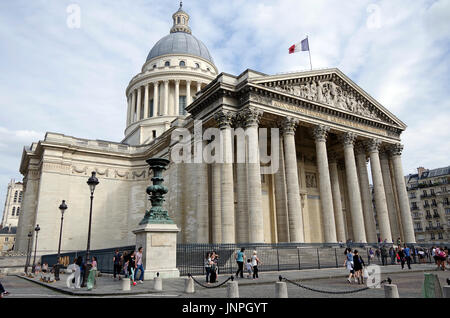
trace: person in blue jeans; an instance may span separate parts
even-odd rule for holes
[[[139,281],[142,285],[144,277],[144,269],[142,261],[142,255],[143,257],[142,250],[143,252],[143,247],[139,247],[138,251],[136,254],[136,269],[134,274],[134,278],[136,281],[137,274],[140,269],[140,274]]]
[[[403,250],[405,257],[408,268],[409,269],[411,269],[411,252],[410,248],[405,245],[407,244],[404,244],[404,248]]]
[[[240,278],[243,278],[243,266],[245,257],[244,250],[245,252],[245,248],[241,248],[241,250],[236,253],[236,256],[235,256],[238,268],[238,269],[235,276],[238,277],[238,276],[240,272]]]

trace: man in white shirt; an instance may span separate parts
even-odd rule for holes
[[[143,247],[141,247],[138,250],[137,254],[136,252],[136,263],[135,280],[136,280],[138,270],[141,270],[139,281],[141,283],[143,283],[144,275],[144,269],[142,261],[143,253],[142,255]]]

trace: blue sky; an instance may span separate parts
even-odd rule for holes
[[[309,69],[309,59],[307,51],[288,55],[288,47],[309,35],[313,68],[337,67],[377,100],[409,126],[402,136],[402,141],[405,145],[403,160],[405,174],[414,172],[418,166],[433,168],[449,165],[450,135],[449,123],[450,105],[449,97],[450,1],[417,0],[413,1],[327,1],[323,0],[307,1],[289,0],[279,1],[233,0],[229,1],[203,0],[184,0],[183,9],[191,15],[190,25],[194,35],[206,44],[220,72],[239,74],[248,68],[269,74]],[[153,45],[168,32],[172,24],[171,16],[178,8],[179,2],[142,0],[116,1],[15,0],[0,2],[0,202],[3,206],[8,181],[12,178],[23,179],[18,170],[23,147],[44,138],[45,132],[50,131],[83,138],[122,141],[126,117],[126,105],[125,89],[131,78],[138,73]],[[80,9],[80,28],[69,28],[67,22],[72,15],[66,11],[75,3]]]

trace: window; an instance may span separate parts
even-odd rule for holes
[[[13,206],[12,212],[12,216],[15,216],[15,212],[16,208],[14,207]]]
[[[177,17],[177,24],[181,23],[180,22],[180,17]]]
[[[207,68],[207,71],[210,71],[210,68]]]
[[[423,190],[423,196],[427,197],[425,196],[427,196],[427,191],[425,190]]]
[[[435,237],[434,233],[431,233],[431,240],[434,240],[435,238]]]
[[[19,216],[20,207],[17,208],[16,216]]]
[[[431,195],[435,195],[434,189],[432,189],[430,190],[431,194]]]
[[[20,191],[18,202],[20,203],[22,201],[22,197],[23,193],[24,192]]]
[[[18,191],[15,191],[14,198],[14,203],[18,202],[17,201]]]
[[[153,68],[154,70],[157,66],[155,63],[153,66]]]
[[[441,232],[439,232],[438,235],[438,239],[443,239],[443,236]]]
[[[5,242],[8,242],[9,238],[7,237],[5,237]]]
[[[441,187],[441,189],[442,193],[443,193],[447,192],[447,188],[445,187]]]
[[[184,61],[180,61],[179,66],[181,67],[185,67],[186,65]]]
[[[445,210],[445,214],[448,215],[450,215],[450,208],[446,208]]]
[[[166,67],[169,67],[170,65],[170,61],[166,61],[165,64]]]
[[[156,138],[156,130],[152,130],[152,134],[153,138]]]
[[[200,64],[199,63],[195,63],[196,68],[200,68]]]
[[[185,115],[186,113],[185,109],[186,107],[186,96],[179,96],[179,114],[181,115]]]

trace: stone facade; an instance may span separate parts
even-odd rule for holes
[[[40,225],[38,249],[41,253],[56,252],[59,229],[59,204],[63,198],[68,206],[65,216],[62,250],[81,250],[86,248],[89,206],[89,189],[86,183],[91,171],[96,171],[100,182],[95,191],[94,198],[91,249],[130,245],[135,243],[134,231],[149,205],[145,190],[151,179],[145,160],[153,156],[172,160],[164,175],[165,183],[169,189],[164,206],[180,230],[177,236],[177,243],[272,243],[287,242],[310,243],[347,241],[366,242],[376,239],[374,214],[368,203],[367,158],[372,164],[372,175],[376,175],[376,201],[383,205],[376,221],[382,225],[381,238],[391,242],[399,223],[402,240],[413,244],[415,240],[408,200],[404,183],[400,157],[401,152],[400,135],[406,126],[336,68],[270,76],[249,69],[237,76],[218,72],[211,59],[185,51],[153,56],[143,65],[142,72],[132,79],[126,91],[128,101],[125,139],[120,143],[81,139],[54,133],[47,133],[44,139],[24,149],[20,170],[24,177],[24,201],[18,229],[16,249],[25,251],[27,243],[26,235],[36,224]],[[218,162],[196,161],[177,163],[173,155],[183,141],[174,137],[180,128],[195,136],[187,141],[184,149],[201,151],[211,149],[224,160]],[[269,171],[267,162],[261,164],[268,150],[278,154],[277,169]],[[179,20],[175,13],[173,31],[190,33],[186,20]],[[267,149],[258,144],[261,128],[269,129]],[[237,128],[244,132],[243,147],[235,147]],[[217,128],[218,133],[214,140],[209,136],[210,128]],[[180,97],[186,97],[186,108],[180,109]],[[383,174],[387,159],[390,179]],[[240,155],[244,162],[235,161]],[[187,16],[183,10],[179,18]]]
[[[14,179],[9,182],[5,202],[2,218],[1,227],[17,227],[21,209],[21,205],[23,197],[23,182],[17,182],[16,183]]]
[[[450,188],[448,184],[450,183],[450,166],[429,170],[419,166],[417,174],[410,174],[405,177],[408,195],[411,207],[411,213],[414,224],[414,231],[419,242],[450,242]]]

